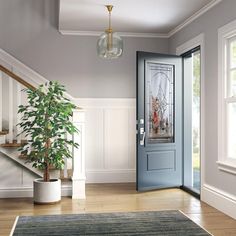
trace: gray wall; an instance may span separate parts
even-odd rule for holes
[[[176,47],[193,38],[203,32],[205,36],[205,92],[205,133],[206,131],[205,141],[206,157],[205,155],[206,182],[211,185],[232,194],[236,195],[236,176],[218,170],[216,162],[217,160],[217,146],[218,148],[217,131],[217,92],[218,88],[217,84],[218,74],[218,28],[236,19],[236,0],[225,0],[206,13],[186,27],[169,39],[169,53],[176,53]]]
[[[96,56],[96,37],[68,36],[63,36],[57,31],[58,17],[58,2],[55,0],[0,0],[0,47],[45,77],[50,80],[58,80],[65,84],[69,93],[76,97],[107,97],[124,98],[135,97],[136,78],[135,77],[135,54],[136,50],[159,52],[167,52],[169,42],[169,52],[175,53],[176,47],[180,45],[201,33],[205,34],[206,61],[205,82],[206,92],[205,99],[206,145],[206,182],[220,189],[236,195],[235,176],[219,171],[216,164],[217,158],[217,48],[217,32],[218,28],[235,19],[236,0],[225,0],[203,15],[169,39],[156,39],[134,38],[124,38],[124,53],[123,57],[117,60],[110,61],[102,60]]]
[[[103,60],[96,55],[96,45],[97,37],[73,36],[63,36],[58,31],[58,0],[0,0],[0,47],[45,77],[50,80],[57,80],[65,84],[68,92],[75,97],[85,97],[89,98],[96,97],[121,98],[134,98],[136,89],[136,50],[159,52],[168,52],[168,42],[166,39],[128,38],[124,38],[124,53],[122,57],[116,60]]]

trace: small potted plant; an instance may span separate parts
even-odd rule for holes
[[[76,107],[64,95],[65,90],[64,86],[55,81],[51,82],[41,85],[36,89],[29,88],[25,89],[27,94],[28,104],[19,106],[18,113],[22,114],[21,122],[18,124],[22,130],[21,134],[24,134],[28,140],[20,149],[22,155],[26,156],[26,161],[32,163],[33,167],[43,170],[43,179],[38,179],[34,180],[34,202],[41,204],[54,203],[61,200],[61,183],[60,179],[50,179],[50,168],[53,167],[57,169],[62,169],[64,165],[64,158],[71,158],[72,154],[69,147],[79,147],[76,143],[71,140],[66,140],[66,133],[73,134],[78,131],[71,121],[71,118],[73,111]]]

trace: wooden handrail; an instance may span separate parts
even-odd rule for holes
[[[1,65],[0,66],[0,70],[11,77],[12,78],[21,84],[30,89],[35,90],[36,88],[30,84],[14,73],[10,71],[10,70],[5,67]]]

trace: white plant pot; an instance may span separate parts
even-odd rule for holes
[[[43,179],[35,179],[34,182],[34,203],[39,204],[51,204],[59,202],[61,199],[61,180],[59,179],[51,179],[50,182],[44,182]]]

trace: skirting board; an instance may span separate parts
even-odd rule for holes
[[[118,183],[131,182],[135,182],[136,180],[136,171],[132,169],[127,169],[129,170],[90,170],[86,171],[86,183]],[[10,188],[0,189],[0,198],[13,198],[28,197],[32,197],[33,195],[33,189],[30,187],[17,187],[13,188]],[[62,196],[72,196],[72,190],[71,186],[63,186],[62,189]]]
[[[0,189],[0,198],[18,198],[33,197],[33,188],[29,187],[18,187],[16,188]],[[62,196],[71,196],[72,194],[72,190],[71,186],[63,186],[62,189]]]
[[[236,219],[236,196],[232,195],[229,194],[225,192],[207,184],[204,184],[203,187],[201,194],[201,200],[205,202],[213,207],[226,214],[235,219]]]
[[[96,170],[87,170],[86,173],[86,183],[116,183],[131,182],[135,182],[136,180],[136,171],[132,169],[126,170],[112,170],[108,169],[110,170],[100,170],[102,171]]]

